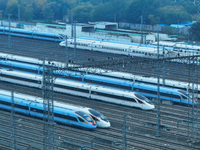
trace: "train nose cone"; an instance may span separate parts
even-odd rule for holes
[[[111,126],[110,122],[108,121],[105,127],[108,128]]]
[[[97,122],[97,126],[100,128],[109,128],[111,125],[109,121],[108,122],[102,121],[104,122],[100,121],[102,122]]]

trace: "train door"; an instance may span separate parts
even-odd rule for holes
[[[89,90],[89,97],[91,100],[91,95],[92,91],[90,90],[92,90],[90,85]]]

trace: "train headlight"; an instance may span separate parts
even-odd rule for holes
[[[89,122],[90,124],[95,126],[96,124],[96,122]]]

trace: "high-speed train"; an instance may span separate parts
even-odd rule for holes
[[[172,42],[164,41],[160,41],[159,44],[160,46],[171,47],[175,50],[181,50],[179,51],[183,50],[181,51],[195,52],[199,52],[200,50],[200,45],[196,45],[186,44],[182,42]],[[152,45],[156,45],[159,43],[155,42],[153,43],[152,44]]]
[[[78,49],[88,50],[93,51],[97,51],[107,53],[119,54],[124,55],[140,57],[151,58],[157,58],[158,52],[157,47],[149,45],[138,45],[130,43],[125,43],[113,41],[107,41],[85,38],[76,38],[76,40],[74,39],[67,39],[67,46],[73,49],[75,44]],[[174,57],[185,56],[196,55],[198,52],[195,51],[194,53],[189,53],[186,51],[180,51],[176,50],[176,51],[171,48],[166,48],[160,47],[159,50],[159,54],[160,58],[163,57]],[[66,41],[62,41],[59,45],[63,47],[65,47],[66,45]]]
[[[103,128],[107,128],[110,127],[110,123],[103,114],[91,108],[83,107],[65,103],[61,102],[54,101],[54,121],[60,123],[73,126],[80,127],[88,129],[94,129],[97,127]],[[15,113],[24,114],[33,117],[39,118],[43,118],[43,100],[42,98],[24,94],[15,92],[13,92],[14,108]],[[11,108],[12,99],[12,95],[11,91],[4,90],[0,90],[0,109],[4,110],[9,111],[13,108]]]
[[[157,98],[157,85],[155,84],[149,84],[140,82],[130,81],[122,79],[113,78],[109,77],[96,75],[86,74],[85,75],[79,72],[66,71],[61,73],[60,71],[54,71],[55,74],[61,74],[66,77],[70,77],[70,79],[82,81],[91,83],[100,84],[104,84],[107,86],[116,87],[137,92],[147,97],[152,98],[152,99]],[[192,96],[182,89],[179,89],[170,87],[160,86],[160,98],[164,100],[168,100],[172,102],[178,103],[191,104],[194,102],[194,104],[198,104],[197,100],[192,101]],[[18,62],[8,61],[3,61],[5,65],[7,62],[9,65],[31,70],[42,71],[42,70],[43,69],[36,65],[20,63]]]
[[[120,89],[103,86],[81,82],[74,81],[61,78],[56,78],[54,81],[54,91],[57,92],[78,96],[85,97],[90,99],[97,100],[126,106],[133,107],[142,108],[140,109],[149,110],[154,109],[154,106],[149,99],[142,95],[132,91],[122,90]],[[0,71],[1,76],[0,80],[2,81],[33,87],[38,88],[42,88],[42,77],[43,76],[32,73],[28,73],[19,71],[14,71],[2,69]]]
[[[49,33],[41,32],[31,31],[22,29],[10,28],[10,31],[8,27],[0,27],[0,34],[4,35],[8,35],[20,37],[29,38],[43,40],[45,40],[59,42],[63,41],[58,34]]]

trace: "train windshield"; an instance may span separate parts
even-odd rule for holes
[[[99,118],[100,118],[105,121],[108,122],[107,118],[102,114],[99,112],[95,110],[91,109],[89,109],[89,112],[93,115]]]
[[[89,122],[93,122],[94,120],[87,114],[81,111],[76,111],[78,112],[74,112],[83,118],[87,121]]]
[[[150,104],[152,104],[152,103],[149,99],[142,95],[137,93],[135,93],[136,98],[140,99],[141,100],[145,101]]]

